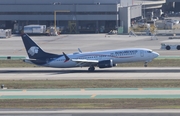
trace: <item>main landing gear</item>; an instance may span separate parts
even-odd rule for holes
[[[93,72],[95,69],[95,67],[94,66],[90,66],[88,69],[89,72]]]

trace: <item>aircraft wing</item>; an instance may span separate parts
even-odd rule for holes
[[[80,66],[86,66],[95,65],[100,61],[96,60],[92,60],[82,59],[71,59],[72,61],[77,62],[77,65]]]
[[[65,61],[63,62],[66,62],[70,60],[76,62],[78,67],[79,65],[80,67],[85,66],[89,66],[94,65],[92,66],[98,65],[96,64],[100,61],[96,60],[92,60],[82,59],[70,59],[63,51],[64,58],[65,56]]]

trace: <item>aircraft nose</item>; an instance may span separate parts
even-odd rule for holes
[[[153,57],[156,58],[159,56],[159,53],[155,52],[153,52]]]

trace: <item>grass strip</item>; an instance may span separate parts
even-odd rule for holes
[[[135,79],[129,80],[113,80],[107,79],[109,80],[2,80],[0,81],[0,85],[4,84],[8,89],[48,89],[53,89],[72,88],[180,88],[180,80],[176,79],[174,80],[164,79],[166,80],[160,79],[141,79],[133,80]]]
[[[79,109],[96,109],[94,108],[102,109],[100,108],[107,109],[179,109],[180,107],[180,99],[51,99],[47,100],[39,99],[28,100],[30,99],[3,100],[0,99],[0,108],[11,108],[38,109],[45,109],[43,108],[50,109],[60,108]]]

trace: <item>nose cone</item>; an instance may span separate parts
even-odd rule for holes
[[[159,55],[159,53],[155,52],[153,52],[153,58],[157,58]]]

